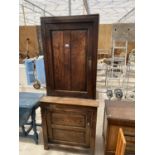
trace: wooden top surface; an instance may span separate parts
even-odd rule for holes
[[[48,103],[61,104],[70,105],[85,106],[94,107],[98,107],[99,103],[97,100],[89,99],[73,98],[61,97],[47,96],[43,96],[40,100],[40,102]]]
[[[124,101],[110,101],[106,100],[105,103],[105,108],[107,116],[110,119],[115,119],[124,120],[135,121],[135,106],[134,102]]]

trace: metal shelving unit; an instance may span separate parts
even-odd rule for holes
[[[128,45],[128,41],[126,40],[122,43],[124,43],[124,46],[119,46],[115,43],[119,41],[113,40],[112,54],[112,58],[109,59],[110,63],[111,64],[107,66],[106,81],[106,85],[107,91],[110,90],[116,89],[120,89],[124,90],[123,84],[126,73],[126,67],[127,53]],[[120,56],[116,56],[116,49],[117,49],[121,50],[121,54],[122,53],[124,54]],[[114,83],[115,85],[112,84]]]

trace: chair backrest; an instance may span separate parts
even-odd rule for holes
[[[124,155],[125,154],[126,142],[124,134],[122,128],[119,128],[118,137],[117,142],[115,155]]]

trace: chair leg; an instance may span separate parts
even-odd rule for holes
[[[38,144],[38,135],[36,126],[36,122],[35,118],[36,114],[35,115],[35,110],[33,110],[32,113],[32,118],[31,116],[32,120],[32,126],[34,133],[34,139],[36,144]]]
[[[23,136],[26,136],[27,135],[25,129],[24,125],[22,125],[21,128],[22,128],[22,132]]]

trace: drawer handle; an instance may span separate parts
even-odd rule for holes
[[[65,44],[65,47],[68,48],[71,46],[69,44]]]

